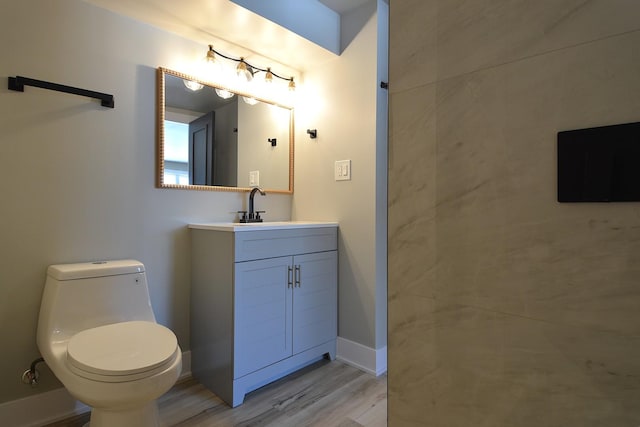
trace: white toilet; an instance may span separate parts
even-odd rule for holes
[[[90,427],[110,426],[127,427],[156,426],[159,422],[156,400],[174,385],[181,371],[181,351],[173,332],[156,322],[150,303],[144,265],[134,259],[91,263],[56,265],[49,266],[40,311],[37,335],[37,343],[44,360],[56,376],[75,398],[92,407]]]

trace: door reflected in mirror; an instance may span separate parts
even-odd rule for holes
[[[245,191],[252,187],[259,186],[271,192],[293,193],[293,110],[275,104],[252,98],[245,94],[234,93],[171,70],[158,68],[158,144],[157,179],[159,187],[222,191]]]

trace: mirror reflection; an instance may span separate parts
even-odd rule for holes
[[[160,187],[233,191],[244,191],[252,187],[259,186],[271,192],[291,193],[293,186],[292,162],[293,158],[293,110],[201,82],[184,74],[162,68],[158,68],[158,183]]]

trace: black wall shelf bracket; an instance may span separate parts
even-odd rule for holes
[[[33,79],[20,76],[9,77],[8,82],[8,89],[21,92],[24,92],[24,86],[30,86],[83,96],[100,100],[103,107],[114,108],[114,99],[113,95],[87,90],[59,84]]]

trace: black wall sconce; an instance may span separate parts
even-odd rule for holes
[[[317,138],[317,129],[307,129],[307,134],[309,134],[311,139],[313,139]]]
[[[273,147],[275,147],[277,143],[277,139],[275,138],[268,138],[268,142],[272,144],[270,145]]]

